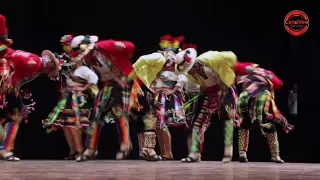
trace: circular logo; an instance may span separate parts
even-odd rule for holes
[[[305,33],[307,30],[309,26],[309,19],[307,15],[302,11],[298,10],[293,10],[287,14],[284,20],[284,26],[287,31],[288,32],[293,35],[295,36],[299,36]]]

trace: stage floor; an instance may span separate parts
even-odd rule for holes
[[[284,164],[266,163],[260,163],[256,162],[244,164],[236,162],[225,164],[221,162],[204,161],[200,163],[184,164],[178,161],[156,162],[134,161],[122,161],[98,160],[79,163],[71,161],[57,161],[23,160],[19,162],[8,162],[0,161],[0,180],[26,180],[51,179],[68,180],[72,179],[101,180],[144,180],[181,179],[186,180],[190,179],[201,180],[245,180],[250,179],[269,180],[293,180],[297,179],[302,180],[306,179],[311,180],[320,180],[320,164],[308,164],[288,163]]]

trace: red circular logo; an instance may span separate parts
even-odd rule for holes
[[[299,36],[305,33],[307,30],[309,26],[309,19],[307,15],[302,11],[298,10],[293,10],[287,14],[284,20],[284,26],[287,31],[288,32],[293,35],[295,36]]]

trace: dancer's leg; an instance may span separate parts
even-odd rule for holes
[[[165,146],[164,141],[162,135],[162,130],[159,128],[157,128],[156,131],[156,136],[160,152],[160,154],[161,156],[165,154]]]
[[[121,141],[120,150],[116,155],[116,159],[124,159],[129,153],[131,149],[131,141],[129,129],[129,120],[127,116],[119,106],[115,106],[117,107],[113,107],[112,109],[114,113],[117,118],[117,120],[116,120],[120,136],[120,143]]]
[[[171,135],[169,129],[164,129],[160,131],[162,140],[163,140],[164,148],[164,152],[165,153],[161,154],[163,158],[163,160],[169,160],[173,159],[172,149],[171,142],[172,144],[171,139]]]
[[[95,99],[94,103],[93,114],[93,120],[91,121],[91,125],[88,131],[86,142],[86,149],[84,153],[84,155],[88,157],[89,158],[94,158],[97,154],[97,146],[99,137],[103,126],[99,122],[100,119],[102,114],[105,110],[110,98],[113,88],[112,86],[104,86],[103,89],[100,89],[98,94]]]
[[[100,134],[101,131],[103,126],[96,121],[92,121],[91,124],[90,128],[90,132],[91,133],[87,134],[86,142],[85,147],[86,145],[86,151],[85,149],[84,155],[90,157],[95,156],[94,154],[97,149],[98,142]]]
[[[268,145],[270,150],[271,156],[271,160],[277,163],[284,163],[280,156],[280,150],[278,138],[277,132],[275,127],[273,125],[272,131],[268,132],[266,132],[266,136]]]
[[[73,142],[74,142],[76,150],[78,154],[78,156],[76,160],[77,161],[79,162],[84,160],[83,152],[84,150],[82,143],[82,130],[78,128],[70,128],[71,133],[73,138]]]
[[[139,132],[138,134],[137,132],[139,147],[139,157],[143,158],[144,156],[142,152],[143,151],[144,143],[144,139],[143,135],[144,137],[144,132]]]
[[[241,126],[238,132],[239,136],[238,138],[239,142],[239,161],[242,162],[248,162],[247,155],[248,148],[249,142],[249,128],[245,128],[244,126]]]
[[[63,129],[62,127],[64,134],[64,135],[68,144],[69,148],[69,155],[66,159],[65,157],[65,160],[73,160],[75,156],[76,151],[75,146],[72,135],[70,129],[71,128],[68,128],[64,127]]]
[[[232,119],[227,119],[229,120],[225,120],[224,133],[224,145],[225,147],[224,151],[224,155],[223,162],[227,163],[232,161],[233,151],[233,139],[234,127],[234,123]]]
[[[187,158],[183,158],[182,161],[183,162],[190,162],[199,161],[200,159],[201,154],[202,150],[202,144],[204,140],[204,134],[206,130],[206,128],[207,127],[203,126],[204,121],[211,121],[206,119],[204,119],[208,116],[212,117],[208,114],[209,98],[208,96],[205,96],[203,104],[201,110],[196,119],[193,125],[192,132],[192,136],[191,134],[192,139],[191,152]]]
[[[12,152],[12,151],[14,148],[14,146],[17,134],[19,127],[20,122],[19,119],[13,117],[17,117],[18,116],[17,114],[18,112],[15,113],[14,116],[9,116],[10,121],[6,124],[4,129],[5,133],[5,138],[0,145],[0,154],[5,160],[10,161],[19,161],[20,159],[14,156]]]
[[[191,152],[188,156],[187,158],[183,158],[180,162],[188,162],[186,163],[193,162],[199,162],[201,158],[201,154],[203,145],[205,132],[209,126],[210,125],[211,117],[212,113],[215,113],[216,110],[218,110],[218,104],[220,101],[221,96],[221,92],[220,87],[216,85],[211,87],[207,87],[205,92],[204,99],[200,112],[197,117],[193,124],[192,133],[192,141]]]

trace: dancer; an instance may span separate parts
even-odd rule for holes
[[[236,67],[237,59],[236,55],[232,52],[229,51],[225,52],[212,51],[208,51],[189,62],[185,60],[178,64],[178,70],[186,70],[191,76],[188,77],[189,81],[192,81],[205,87],[204,94],[204,101],[199,114],[193,124],[192,137],[192,143],[191,152],[188,157],[181,160],[183,162],[196,162],[200,161],[202,146],[204,139],[204,133],[209,125],[211,118],[211,114],[217,111],[219,107],[220,102],[223,88],[230,88],[233,83],[235,76],[233,69]]]
[[[34,108],[32,107],[36,104],[34,102],[28,105],[22,103],[23,100],[31,97],[31,94],[25,94],[20,90],[22,86],[39,76],[40,73],[49,73],[51,77],[56,76],[59,68],[59,63],[52,53],[47,50],[43,51],[42,57],[26,52],[18,50],[13,53],[11,59],[4,60],[7,64],[6,66],[10,66],[9,73],[6,78],[9,82],[8,81],[5,88],[4,97],[11,97],[8,104],[12,104],[11,108],[8,108],[6,122],[7,122],[5,130],[6,134],[5,138],[0,145],[0,153],[5,160],[12,161],[19,161],[19,158],[14,157],[12,151],[14,147],[15,138],[17,134],[20,122],[28,116]],[[11,64],[9,65],[9,61]]]
[[[160,44],[162,51],[142,56],[133,65],[137,75],[152,92],[154,92],[155,103],[158,116],[157,129],[156,127],[157,137],[159,143],[161,158],[163,160],[172,160],[173,158],[171,144],[171,136],[168,127],[180,125],[186,125],[185,116],[184,111],[181,110],[181,106],[184,98],[182,89],[187,80],[186,76],[182,74],[175,74],[175,53],[179,47],[180,42],[185,38],[181,37],[175,38],[168,34],[162,37]],[[196,58],[196,53],[194,51],[191,57]],[[149,156],[150,152],[146,149],[144,152]]]
[[[43,123],[45,127],[50,127],[49,132],[56,129],[60,127],[63,129],[70,151],[69,157],[66,158],[69,160],[74,160],[74,159],[78,162],[84,161],[83,153],[84,149],[82,143],[82,130],[89,127],[89,121],[91,113],[91,107],[93,107],[93,100],[95,97],[94,91],[92,91],[92,87],[97,84],[98,80],[98,76],[90,69],[84,65],[83,61],[78,61],[74,63],[63,64],[63,66],[72,66],[69,70],[65,71],[65,69],[61,74],[61,83],[67,83],[62,85],[61,89],[63,93],[63,97],[56,106],[53,111]]]
[[[209,115],[207,114],[203,115],[204,110],[207,110],[207,108],[196,111],[199,106],[198,102],[200,95],[205,97],[200,100],[204,99],[203,105],[206,106],[208,105],[208,93],[210,96],[210,88],[207,89],[206,83],[210,85],[208,81],[206,82],[203,80],[209,77],[201,78],[201,74],[205,75],[202,71],[206,69],[208,74],[211,70],[207,67],[199,70],[198,76],[189,76],[189,78],[194,81],[189,81],[188,85],[187,90],[193,92],[193,96],[188,102],[184,104],[184,108],[189,109],[188,113],[189,117],[189,122],[192,122],[192,129],[200,123],[192,119],[199,113],[200,119],[207,118],[209,121],[211,118],[211,114],[219,111],[219,119],[224,120],[224,140],[225,148],[223,162],[229,162],[232,160],[233,148],[233,133],[234,125],[239,126],[239,121],[236,114],[236,104],[237,96],[235,88],[233,86],[229,87],[229,88],[222,83],[220,83],[219,76],[218,74],[212,73],[212,78],[211,83],[219,82],[211,91],[211,96],[213,96],[217,102],[212,103],[217,103],[216,107],[213,106]],[[226,64],[223,63],[222,55],[218,53],[211,55],[218,60],[211,61],[213,65],[214,69],[218,69],[219,63],[223,65],[219,69],[225,68]],[[192,63],[187,63],[183,61],[178,65],[178,68],[183,69],[192,69]],[[188,138],[189,139],[189,153],[194,154],[191,148],[192,140],[191,141],[192,134],[190,134]],[[205,131],[210,122],[206,122],[202,127]],[[185,158],[182,162],[193,162],[192,159]],[[198,157],[197,161],[200,161],[201,157],[201,153],[197,153]],[[190,44],[192,45],[186,45],[191,48],[195,48],[197,46]],[[200,92],[200,86],[203,86],[204,91]],[[211,58],[207,56],[203,56],[204,59]],[[231,76],[233,72],[228,69]],[[193,105],[193,108],[189,107]],[[221,104],[219,107],[218,103]],[[180,52],[183,54],[184,52]],[[215,65],[215,61],[217,62]],[[209,91],[206,93],[204,92]],[[225,56],[227,58],[229,57]],[[192,136],[195,137],[195,135]]]
[[[8,39],[8,29],[6,26],[6,18],[2,15],[0,15],[0,58],[5,65],[8,69],[8,73],[2,78],[6,80],[6,87],[1,87],[5,90],[1,92],[6,98],[13,97],[8,100],[8,105],[12,104],[11,108],[6,108],[6,118],[5,133],[5,137],[0,146],[0,155],[4,160],[11,161],[18,161],[21,159],[14,157],[13,152],[15,140],[18,130],[20,122],[33,110],[33,106],[36,103],[32,103],[29,105],[25,105],[20,101],[31,97],[31,94],[26,94],[20,91],[22,86],[31,81],[37,77],[42,73],[48,74],[50,77],[54,77],[58,75],[59,70],[60,66],[59,62],[52,53],[48,50],[43,51],[40,57],[34,54],[27,52],[19,50],[14,50],[9,47],[13,42],[11,39]]]
[[[103,112],[107,112],[110,108],[117,118],[117,124],[121,132],[120,135],[120,142],[121,140],[120,150],[117,154],[116,159],[122,159],[129,155],[131,148],[131,143],[129,131],[129,126],[128,113],[131,108],[139,108],[138,100],[137,100],[140,89],[134,78],[134,73],[131,62],[129,58],[134,54],[135,46],[130,41],[120,41],[110,40],[98,41],[98,36],[78,36],[74,37],[70,36],[64,36],[61,41],[64,47],[71,55],[71,61],[76,62],[84,59],[86,64],[95,70],[99,77],[98,88],[99,86],[99,92],[95,100],[92,123],[86,143],[86,150],[84,153],[84,159],[89,159],[94,157],[97,153],[97,144],[100,131],[102,127],[101,116]],[[122,91],[122,96],[117,93]]]
[[[277,163],[284,163],[280,156],[279,144],[278,139],[277,132],[274,123],[279,123],[283,128],[286,133],[293,130],[293,126],[287,122],[286,118],[281,114],[276,105],[274,99],[274,90],[282,87],[282,82],[273,72],[260,68],[255,69],[256,74],[246,76],[242,76],[238,82],[242,87],[242,91],[239,97],[238,104],[238,110],[240,118],[242,122],[239,131],[239,162],[248,162],[247,155],[246,153],[248,149],[249,141],[249,130],[253,121],[257,122],[261,129],[262,133],[267,139],[271,154],[271,160]],[[270,107],[272,112],[270,114]]]

